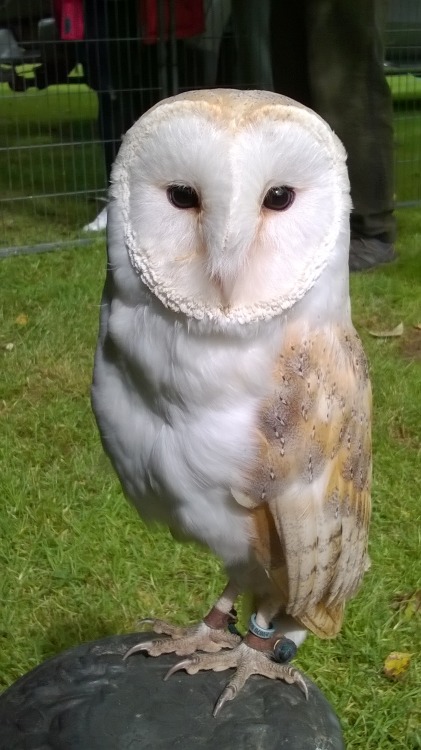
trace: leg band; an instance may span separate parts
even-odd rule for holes
[[[248,627],[249,631],[254,635],[258,637],[266,640],[272,638],[275,632],[273,625],[267,629],[259,626],[256,621],[256,615],[255,613],[251,615]]]

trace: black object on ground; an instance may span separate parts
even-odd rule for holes
[[[152,635],[143,633],[111,637],[81,645],[53,657],[22,677],[0,696],[0,750],[187,750],[214,749],[223,750],[277,750],[282,747],[291,750],[345,750],[338,720],[332,708],[318,688],[306,678],[309,690],[308,702],[297,687],[255,676],[250,679],[237,699],[225,705],[216,719],[211,716],[213,708],[231,673],[202,672],[192,676],[179,671],[166,682],[162,680],[166,672],[180,657],[169,655],[156,658],[138,654],[123,662],[123,654],[142,638],[149,639]]]

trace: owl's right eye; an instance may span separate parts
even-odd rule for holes
[[[170,185],[167,189],[167,195],[168,199],[173,206],[180,209],[198,208],[199,204],[199,197],[196,191],[192,187],[185,185]]]

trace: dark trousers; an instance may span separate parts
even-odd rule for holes
[[[85,38],[82,55],[85,77],[88,84],[98,94],[98,121],[99,137],[104,143],[106,174],[109,179],[112,164],[118,151],[123,135],[142,113],[159,100],[160,92],[156,78],[150,72],[154,68],[149,59],[154,50],[150,47],[141,44],[137,14],[138,3],[132,0],[121,2],[110,0],[85,0]]]
[[[184,41],[166,42],[163,46],[142,43],[138,14],[139,0],[85,0],[85,40],[83,44],[83,63],[87,84],[98,93],[98,114],[99,136],[104,142],[106,173],[108,179],[123,135],[140,116],[171,91],[172,74],[177,70],[177,86],[181,89],[195,87],[203,78],[203,56],[199,51],[189,47]]]
[[[391,95],[384,73],[384,55],[383,34],[386,6],[385,0],[298,0],[291,2],[272,0],[270,25],[273,80],[275,90],[300,101],[315,110],[328,122],[344,144],[348,154],[348,165],[354,209],[351,218],[351,229],[356,236],[376,237],[386,242],[393,242],[395,238],[393,152],[393,132]]]

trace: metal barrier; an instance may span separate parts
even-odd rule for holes
[[[210,0],[177,4],[176,0],[101,0],[109,6],[106,14],[97,12],[101,2],[85,2],[84,36],[78,39],[78,16],[83,10],[83,2],[66,3],[76,15],[60,16],[59,0],[0,0],[0,256],[62,247],[88,241],[91,234],[83,229],[102,228],[101,209],[105,208],[107,177],[123,132],[150,106],[163,97],[180,90],[216,85],[240,85],[235,74],[238,34],[236,38],[230,20],[231,0]],[[387,24],[385,70],[393,93],[396,148],[396,176],[397,206],[421,205],[421,3],[417,0],[392,0]],[[139,14],[147,9],[151,15],[139,30]],[[189,7],[184,20],[177,15],[179,6]],[[200,7],[204,7],[204,32],[200,25]],[[261,0],[262,10],[270,0]],[[263,71],[261,88],[266,88]]]

